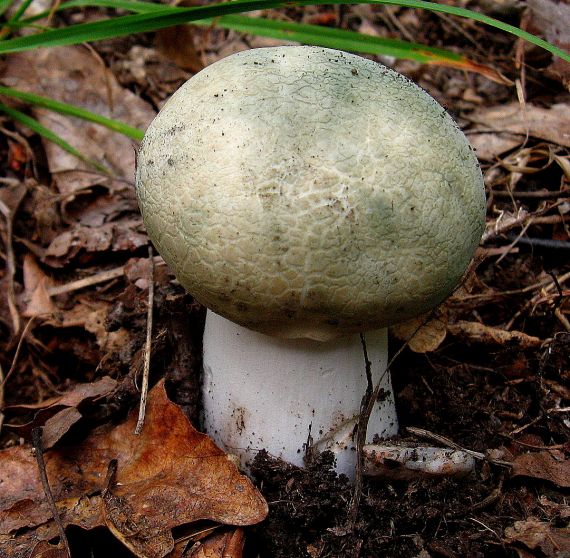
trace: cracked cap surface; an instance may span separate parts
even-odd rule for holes
[[[354,55],[317,47],[277,47],[251,50],[232,55],[200,71],[171,97],[147,130],[139,152],[136,185],[143,218],[152,241],[183,286],[201,303],[236,323],[261,332],[284,337],[306,337],[319,340],[382,327],[410,318],[437,306],[456,286],[469,262],[482,234],[485,218],[484,186],[475,155],[462,132],[439,104],[411,81],[379,64]]]

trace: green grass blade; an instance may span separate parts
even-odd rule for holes
[[[9,26],[14,23],[20,20],[22,16],[28,8],[33,1],[34,0],[23,0],[12,17],[9,20],[7,25]]]
[[[235,15],[193,21],[199,25],[212,25],[249,34],[299,42],[319,46],[369,54],[379,54],[409,59],[426,63],[442,60],[459,63],[466,63],[465,58],[450,51],[422,45],[401,40],[370,36],[355,32],[320,26]],[[162,9],[161,5],[133,0],[72,0],[61,5],[59,9],[68,9],[74,7],[111,7],[139,13],[153,13]]]
[[[31,93],[21,91],[6,87],[0,86],[0,95],[4,95],[22,100],[33,105],[43,107],[55,112],[66,115],[80,118],[103,126],[109,129],[122,134],[136,141],[141,141],[145,132],[119,121],[105,117],[75,106],[57,101]]]
[[[0,111],[4,112],[15,121],[19,122],[29,128],[34,132],[48,140],[56,144],[66,151],[89,164],[104,174],[110,174],[109,170],[102,165],[90,159],[84,155],[59,136],[28,115],[3,104],[0,104]]]
[[[268,8],[330,4],[384,4],[423,9],[463,17],[489,25],[539,46],[570,63],[570,55],[559,48],[523,30],[490,17],[464,8],[420,0],[328,0],[321,2],[313,0],[235,0],[225,3],[188,8],[174,8],[162,7],[156,11],[118,17],[108,20],[75,25],[66,28],[47,31],[39,34],[7,40],[0,43],[0,53],[17,52],[42,47],[67,45],[100,40],[129,35],[135,33],[152,31],[171,26],[198,20]]]
[[[379,54],[415,60],[423,63],[432,62],[436,59],[444,59],[450,61],[461,61],[463,57],[453,52],[398,40],[371,36],[355,32],[315,25],[303,24],[235,15],[231,15],[207,20],[198,20],[193,23],[200,25],[213,25],[249,34],[305,43],[319,46],[369,54]]]
[[[9,8],[12,5],[13,1],[14,0],[0,0],[0,16],[4,14]]]

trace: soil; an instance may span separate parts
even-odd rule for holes
[[[443,437],[456,446],[484,454],[468,477],[417,478],[405,481],[364,478],[357,518],[353,526],[347,523],[354,486],[333,472],[331,455],[323,454],[302,471],[261,452],[252,469],[252,477],[269,504],[270,514],[263,523],[246,529],[245,558],[498,557],[569,556],[567,490],[549,469],[517,476],[502,462],[512,462],[522,455],[547,452],[559,462],[567,464],[570,334],[568,293],[565,276],[570,271],[568,223],[568,149],[536,134],[502,154],[505,159],[482,160],[488,192],[488,229],[500,231],[484,242],[464,283],[438,314],[448,332],[435,346],[416,352],[405,346],[391,369],[403,443],[441,445],[431,434]],[[135,380],[142,368],[148,290],[140,282],[145,274],[133,272],[108,283],[57,297],[57,310],[63,318],[79,300],[105,302],[103,327],[87,326],[81,320],[64,326],[37,316],[19,350],[8,303],[2,302],[0,361],[5,376],[12,368],[4,397],[5,405],[33,403],[69,389],[74,385],[109,375],[119,383],[116,392],[90,408],[63,439],[68,445],[82,439],[97,426],[119,422],[140,399]],[[0,133],[0,163],[6,177],[19,181],[34,180],[37,187],[26,194],[14,220],[15,283],[18,294],[25,291],[24,262],[35,246],[42,272],[61,281],[86,268],[91,274],[148,258],[146,244],[127,250],[82,251],[62,257],[56,267],[40,257],[53,238],[70,227],[70,216],[79,215],[108,192],[95,187],[63,209],[52,181],[43,144],[30,133],[27,138],[33,154],[16,156],[18,141]],[[513,38],[475,23],[400,8],[287,9],[285,17],[307,21],[323,21],[356,31],[366,25],[394,38],[407,29],[416,42],[455,50],[496,69],[513,81],[522,77],[514,62],[517,46]],[[204,309],[182,290],[164,266],[156,266],[151,385],[166,377],[168,394],[195,424],[199,424],[199,385]],[[157,66],[151,34],[95,44],[97,51],[122,85],[156,106],[193,72],[164,60]],[[395,67],[417,81],[441,102],[468,131],[471,113],[482,107],[503,106],[517,99],[516,88],[462,70],[398,61]],[[548,72],[551,57],[531,47],[526,51],[524,84],[526,101],[547,108],[570,100],[562,82]],[[68,529],[74,556],[133,556],[105,530]],[[236,49],[259,45],[262,41],[217,30],[194,30],[194,43],[209,62]],[[514,525],[525,526],[531,521],[539,521],[546,533],[539,543],[512,532]],[[498,230],[501,220],[522,210],[540,220]],[[135,47],[146,49],[143,78],[125,63]],[[100,342],[101,333],[124,332],[126,341],[108,351]],[[4,426],[0,440],[2,447],[17,445],[27,436]],[[491,329],[475,336],[457,326],[469,321]],[[522,12],[513,5],[502,18],[518,26]],[[495,337],[496,330],[524,333],[527,337]],[[405,342],[392,334],[391,350],[394,355]],[[3,261],[6,266],[7,228],[2,224]],[[5,266],[1,278],[4,292],[8,294],[9,274]],[[74,21],[98,15],[77,9]],[[38,212],[39,200],[48,200],[46,212]],[[429,432],[422,439],[408,427]],[[12,132],[20,131],[7,121],[2,125]],[[132,207],[120,215],[137,215]]]

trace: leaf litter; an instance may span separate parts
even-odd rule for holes
[[[114,427],[106,427],[94,432],[78,445],[45,451],[45,460],[48,479],[64,526],[78,525],[87,530],[104,525],[138,557],[160,558],[169,554],[174,548],[172,529],[185,524],[206,520],[227,525],[248,525],[262,521],[267,513],[267,504],[248,478],[238,472],[231,460],[204,435],[195,430],[179,408],[168,400],[162,381],[149,394],[146,424],[141,436],[134,435],[136,413],[132,411],[124,422]],[[29,446],[18,446],[1,451],[3,490],[0,499],[0,534],[7,535],[19,529],[41,528],[37,539],[49,540],[57,534],[40,483],[36,465]],[[112,463],[116,463],[116,472],[106,484],[107,472]],[[6,552],[10,552],[10,541],[2,543]]]

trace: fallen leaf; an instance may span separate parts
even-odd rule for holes
[[[101,115],[119,120],[144,131],[154,116],[154,112],[148,104],[135,94],[119,85],[115,78],[94,53],[82,46],[67,46],[12,54],[7,60],[3,72],[2,83],[11,87],[75,105]],[[44,125],[71,144],[86,156],[110,168],[119,176],[132,179],[135,166],[135,150],[131,139],[90,122],[75,118],[70,118],[41,108],[32,108],[34,116]],[[46,141],[45,146],[50,171],[61,193],[69,193],[99,182],[102,178],[94,175],[86,164],[53,143]]]
[[[35,317],[53,314],[57,309],[48,293],[49,288],[54,283],[43,271],[37,263],[34,257],[29,253],[24,255],[23,267],[24,289],[21,298],[25,304],[25,308],[22,314],[25,317]]]
[[[133,434],[138,414],[134,409],[122,424],[95,432],[80,445],[47,451],[44,456],[49,483],[64,525],[77,525],[85,529],[106,525],[140,557],[163,557],[175,547],[171,529],[200,520],[208,520],[230,525],[243,526],[264,520],[268,510],[266,502],[251,483],[210,439],[193,428],[179,407],[168,400],[162,381],[149,393],[145,426],[140,437]],[[0,495],[0,534],[6,535],[18,529],[36,527],[36,535],[45,541],[57,535],[44,495],[35,461],[29,447],[14,447],[0,451],[0,479],[3,489]],[[117,461],[116,481],[103,495],[108,467],[113,460]],[[132,530],[133,526],[145,527],[145,531]]]
[[[155,34],[156,47],[160,54],[181,68],[190,72],[196,73],[203,69],[204,65],[194,45],[194,36],[196,27],[182,24],[158,30]],[[181,2],[180,5],[188,6],[189,2]]]
[[[187,554],[187,558],[241,558],[243,554],[244,538],[243,530],[239,528],[235,530],[222,533],[217,533],[196,544],[194,548]]]
[[[60,411],[48,419],[42,429],[42,448],[45,450],[52,448],[70,429],[75,424],[82,418],[82,414],[74,407],[70,407]]]
[[[92,254],[97,254],[111,250],[115,252],[121,251],[128,252],[133,252],[137,249],[148,244],[148,238],[145,233],[137,231],[141,226],[141,220],[134,221],[122,221],[107,223],[94,227],[76,225],[71,230],[67,230],[55,237],[45,252],[43,262],[52,267],[59,268],[66,266],[75,258],[81,255],[86,257]]]
[[[557,460],[547,451],[527,453],[517,456],[513,462],[512,476],[522,476],[536,478],[549,481],[561,487],[566,488],[570,487],[570,460]]]
[[[107,376],[99,380],[87,383],[78,383],[70,390],[61,395],[50,398],[37,403],[13,405],[5,407],[5,410],[12,412],[27,412],[31,410],[45,410],[54,409],[58,410],[62,407],[76,407],[89,400],[95,400],[108,395],[116,388],[117,381]]]
[[[479,125],[469,130],[469,136],[470,142],[475,149],[479,158],[491,160],[499,156],[504,152],[524,143],[527,133],[532,137],[542,139],[566,147],[570,147],[570,110],[567,103],[557,103],[548,108],[544,108],[528,103],[522,106],[517,102],[507,104],[477,109],[468,116],[469,121]]]
[[[448,326],[449,332],[454,335],[470,342],[498,345],[507,345],[524,349],[540,347],[543,342],[541,339],[518,331],[508,331],[484,325],[478,322],[460,321]]]
[[[527,5],[529,9],[529,30],[534,33],[542,36],[551,43],[566,51],[570,51],[570,4],[564,1],[546,0],[528,0]],[[563,83],[567,89],[570,88],[570,63],[561,59],[558,57],[554,57],[554,61],[547,69],[548,73]]]
[[[42,541],[36,545],[31,554],[29,558],[68,558],[67,550],[60,544],[56,545],[52,545],[45,541]]]
[[[447,318],[443,313],[439,313],[439,315],[427,321],[425,316],[421,316],[405,322],[395,325],[390,328],[395,337],[403,341],[408,341],[408,345],[411,350],[417,353],[424,353],[431,352],[437,349],[446,337],[447,327]]]
[[[561,529],[553,528],[548,522],[542,522],[535,518],[528,518],[527,520],[515,522],[513,527],[509,527],[505,529],[505,539],[508,544],[520,543],[531,550],[538,550],[548,558],[567,558],[570,554],[570,533],[568,528]]]

